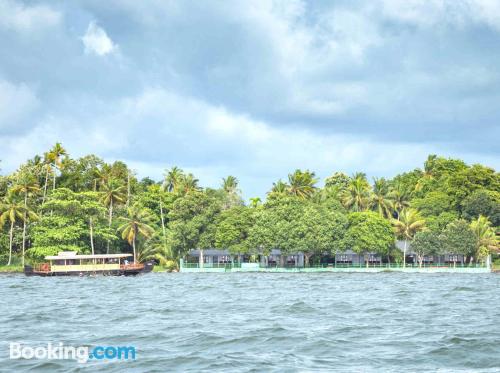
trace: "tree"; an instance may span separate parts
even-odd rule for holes
[[[416,233],[425,229],[425,221],[420,215],[417,210],[413,209],[404,209],[398,217],[398,219],[392,219],[392,223],[394,227],[394,230],[397,236],[398,237],[404,240],[403,264],[404,268],[406,264],[406,253],[408,241],[411,241],[414,237]]]
[[[138,262],[137,261],[136,240],[140,237],[147,239],[151,238],[155,230],[150,226],[151,222],[151,216],[147,210],[139,208],[136,204],[134,206],[127,208],[127,217],[118,217],[124,223],[119,226],[118,230],[121,234],[122,238],[128,242],[132,246],[133,250],[134,263]]]
[[[364,212],[354,212],[348,215],[348,221],[349,225],[343,241],[343,245],[345,249],[350,249],[360,255],[366,255],[367,253],[374,252],[383,255],[388,256],[392,247],[394,246],[394,235],[390,223],[378,214],[370,211]],[[366,264],[368,267],[368,260]]]
[[[422,267],[424,257],[441,253],[442,246],[442,242],[439,232],[429,231],[420,231],[416,233],[412,242],[411,246],[414,253],[416,254],[419,267]]]
[[[417,198],[412,201],[412,207],[417,209],[424,217],[434,216],[438,216],[442,213],[453,212],[452,198],[445,193],[440,191],[431,191],[422,198]]]
[[[273,183],[273,186],[271,190],[268,194],[271,198],[272,195],[283,195],[287,194],[289,188],[288,184],[287,184],[281,180],[276,181],[278,182]]]
[[[315,173],[308,170],[304,171],[298,169],[293,173],[288,175],[289,185],[289,193],[301,199],[307,199],[311,197],[314,193],[316,189],[315,185],[319,180],[315,177]]]
[[[497,251],[499,246],[499,242],[494,229],[491,226],[491,222],[485,217],[480,215],[477,219],[471,222],[470,227],[476,239],[476,243],[475,258],[480,259],[487,257],[492,251]]]
[[[53,169],[53,190],[55,190],[56,184],[56,171],[57,169],[61,169],[61,166],[63,162],[63,157],[67,157],[67,152],[65,148],[60,144],[62,143],[57,142],[50,151],[49,151],[47,155],[52,165]]]
[[[103,186],[103,190],[101,196],[101,201],[108,209],[108,227],[111,228],[113,216],[113,210],[116,205],[125,203],[126,199],[126,186],[121,183],[115,179],[109,179]],[[107,249],[107,253],[109,253],[109,243],[108,241]]]
[[[33,246],[27,250],[27,256],[36,261],[43,259],[47,255],[55,255],[61,251],[75,251],[79,253],[105,252],[108,241],[114,241],[117,237],[109,228],[105,217],[106,209],[99,201],[99,192],[74,192],[66,188],[58,188],[52,193],[42,207],[42,211],[53,211],[52,215],[45,215],[33,228]]]
[[[36,181],[36,177],[35,176],[30,168],[25,168],[20,170],[17,184],[12,189],[12,193],[15,194],[22,195],[24,200],[23,224],[22,247],[22,266],[24,267],[26,244],[26,230],[29,219],[38,219],[38,216],[32,211],[28,207],[28,197],[40,191],[40,189]],[[31,211],[31,214],[28,213]]]
[[[347,229],[348,220],[345,215],[336,211],[328,210],[325,206],[312,203],[306,203],[302,208],[299,218],[291,221],[288,231],[289,247],[296,251],[304,252],[304,266],[309,267],[310,258],[314,255],[320,255],[324,253],[336,253],[342,245],[343,239]]]
[[[344,193],[342,201],[345,207],[355,212],[363,211],[367,209],[369,201],[369,197],[370,187],[365,174],[358,172],[350,179],[347,189]]]
[[[349,176],[344,173],[340,172],[336,172],[331,176],[325,179],[325,188],[335,188],[339,190],[339,191],[343,191],[347,189],[349,185],[350,181],[350,180]]]
[[[393,187],[389,193],[389,198],[391,199],[393,207],[397,215],[397,219],[400,220],[400,215],[402,211],[410,206],[409,196],[404,187],[403,183],[396,183]]]
[[[376,179],[375,177],[374,182],[373,193],[370,198],[369,205],[370,208],[379,213],[379,215],[386,218],[390,218],[392,215],[393,206],[391,201],[388,197],[389,187],[387,182],[384,178]]]
[[[238,181],[236,177],[230,175],[226,178],[223,178],[222,183],[222,189],[225,195],[224,202],[224,209],[230,208],[234,206],[241,205],[243,204],[243,200],[240,196],[240,192],[238,188]]]
[[[169,170],[166,171],[165,176],[165,186],[167,191],[171,193],[174,193],[178,191],[181,181],[184,175],[183,171],[179,168],[176,165]]]
[[[11,195],[6,197],[0,205],[0,225],[4,226],[7,221],[10,223],[9,236],[9,259],[7,265],[10,265],[12,260],[13,239],[13,235],[14,225],[19,221],[23,221],[25,218],[25,216],[33,220],[37,219],[37,215],[33,211],[25,209],[24,204],[20,203]]]
[[[236,206],[229,209],[222,211],[217,218],[215,234],[215,247],[224,250],[229,250],[233,254],[246,254],[250,252],[250,248],[247,240],[250,228],[253,226],[255,217],[255,210],[244,206]]]
[[[254,197],[250,198],[250,207],[252,208],[256,208],[262,204],[262,201],[260,197]]]
[[[199,179],[195,178],[193,174],[189,173],[189,174],[181,176],[178,188],[178,192],[182,193],[183,194],[188,194],[188,193],[200,191],[201,189],[198,184],[199,184]]]
[[[477,240],[468,223],[464,219],[459,219],[449,224],[443,232],[441,237],[445,251],[449,253],[459,254],[464,255],[466,262],[469,257],[471,262],[476,252],[477,244]]]
[[[176,256],[184,256],[191,249],[200,249],[200,264],[203,264],[203,250],[209,248],[213,245],[216,218],[222,207],[222,200],[214,193],[197,191],[193,191],[176,199],[173,204],[171,209],[168,214],[169,224],[168,240],[172,251]]]
[[[464,200],[462,204],[462,215],[465,219],[470,220],[476,219],[480,216],[484,216],[488,218],[494,226],[500,226],[500,192],[493,192],[482,189],[479,189],[475,191]]]

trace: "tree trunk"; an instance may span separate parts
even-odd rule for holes
[[[44,187],[44,191],[42,201],[42,206],[45,201],[47,192],[47,188],[48,182],[49,170],[47,166],[46,171]]]
[[[309,267],[309,264],[310,258],[312,255],[312,253],[304,253],[305,265],[305,267]]]
[[[92,217],[89,217],[90,236],[90,241],[91,245],[92,255],[96,254],[95,253],[94,247],[93,232],[93,221]]]
[[[160,210],[161,222],[163,235],[164,241],[165,246],[166,244],[166,231],[164,219],[164,215],[162,203],[161,196],[160,198]]]
[[[10,231],[9,238],[9,246],[10,250],[9,253],[9,257],[8,264],[6,265],[11,265],[12,253],[13,239],[13,235],[14,221],[11,221]]]
[[[127,209],[129,207],[130,199],[130,174],[131,173],[127,172],[127,200],[126,205]]]
[[[403,260],[403,268],[407,267],[406,266],[406,257],[407,243],[407,239],[405,239],[404,243]]]
[[[203,249],[199,249],[199,268],[203,268],[204,266]]]
[[[25,253],[26,231],[27,219],[27,200],[28,194],[27,190],[25,191],[24,206],[25,211],[24,209],[23,227],[22,246],[22,266],[24,269]]]
[[[53,190],[55,190],[56,186],[56,167],[54,164],[54,168],[53,183]]]
[[[111,228],[112,223],[113,207],[113,200],[111,197],[110,202],[109,213],[109,217],[108,226],[110,230]],[[108,238],[107,243],[107,249],[106,253],[109,254],[110,242]]]
[[[135,264],[137,260],[136,257],[136,239],[134,234],[133,243],[133,256],[134,264]]]

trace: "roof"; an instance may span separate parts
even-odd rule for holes
[[[129,257],[133,256],[133,254],[126,254],[122,253],[118,254],[106,254],[84,255],[79,255],[73,252],[61,252],[56,256],[46,256],[45,259],[50,260],[59,260],[90,259],[115,259]]]

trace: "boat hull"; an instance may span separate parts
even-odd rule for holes
[[[131,266],[130,268],[122,268],[114,270],[106,270],[84,271],[50,271],[52,270],[45,271],[35,270],[32,266],[26,265],[24,269],[25,276],[40,276],[44,277],[59,276],[75,276],[79,277],[88,276],[96,276],[100,275],[105,276],[134,276],[151,272],[153,270],[154,264],[153,262],[146,262],[144,266],[140,268]]]

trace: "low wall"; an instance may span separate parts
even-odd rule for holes
[[[188,268],[180,267],[180,272],[190,272],[194,273],[203,272],[215,272],[219,273],[228,272],[258,272],[281,273],[309,273],[318,272],[349,273],[369,273],[392,272],[419,273],[487,273],[491,272],[491,269],[484,267],[459,267],[455,268],[451,267],[425,267],[421,268],[415,267],[397,268],[371,267],[355,267],[341,268],[337,267],[311,268],[282,268],[280,267],[270,268]]]

